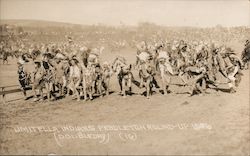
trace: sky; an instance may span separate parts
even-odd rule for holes
[[[122,24],[129,25],[136,25],[140,22],[149,22],[166,26],[185,26],[208,27],[219,25],[227,27],[236,26],[250,26],[250,0],[174,0],[100,0],[0,0],[0,19],[28,19],[43,20],[82,24],[86,24],[90,25],[99,23],[109,25],[118,26]]]

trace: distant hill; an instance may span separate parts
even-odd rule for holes
[[[53,21],[39,20],[35,20],[17,19],[10,19],[2,20],[1,18],[0,23],[0,25],[6,24],[18,26],[27,27],[41,27],[39,28],[48,27],[67,27],[69,28],[76,27],[80,28],[92,26],[90,25],[86,25],[70,23]],[[213,28],[222,29],[227,29],[227,27],[223,27],[219,25],[218,25],[215,27],[209,27],[205,28],[199,27],[181,26],[176,27],[170,26],[163,26],[152,23],[142,22],[144,23],[138,23],[138,25],[136,26],[126,26],[124,27],[129,28],[144,27],[165,28],[174,30],[193,29],[209,29]],[[109,27],[113,28],[115,27],[107,25],[101,24],[100,23],[99,27]],[[250,27],[242,26],[238,26],[240,27],[230,27],[233,28],[245,28],[249,29]],[[122,28],[121,26],[120,28]]]
[[[79,26],[79,27],[83,25],[77,24],[68,23],[60,22],[49,21],[41,20],[22,20],[16,19],[18,20],[12,19],[14,20],[0,20],[0,24],[3,25],[1,24],[6,24],[18,26],[29,27],[72,27]]]

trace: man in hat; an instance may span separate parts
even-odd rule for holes
[[[26,94],[27,79],[27,74],[24,70],[24,65],[23,67],[24,62],[19,61],[17,62],[18,66],[18,72],[17,70],[18,75],[18,78],[21,90],[22,90],[24,97],[25,101],[27,99]]]

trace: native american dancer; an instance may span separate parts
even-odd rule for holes
[[[156,60],[156,65],[157,69],[160,73],[160,75],[162,82],[162,89],[164,94],[167,94],[167,90],[169,86],[171,79],[171,75],[175,74],[174,73],[172,68],[170,62],[169,56],[167,52],[163,50],[163,47],[160,47],[158,51],[158,54],[156,58],[157,62]]]
[[[88,98],[88,96],[91,101],[93,98],[93,94],[95,90],[95,74],[93,69],[89,67],[88,69],[88,67],[84,70],[83,74],[83,78],[82,83],[84,96],[84,100],[85,102]]]
[[[41,61],[35,60],[34,62],[35,66],[35,70],[33,74],[33,84],[32,89],[34,93],[34,97],[35,97],[34,101],[40,101],[44,100],[43,92],[43,88],[45,88],[45,82],[43,78],[44,78],[45,74],[45,70],[42,68]],[[38,93],[41,96],[39,97],[38,98]]]
[[[64,88],[66,85],[64,74],[64,62],[59,58],[55,58],[56,63],[55,66],[55,87],[56,85],[59,91],[59,95],[62,96],[64,95],[64,89],[66,88]]]
[[[190,88],[189,92],[191,97],[192,95],[197,94],[204,95],[204,94],[206,90],[206,83],[208,79],[207,74],[207,69],[204,63],[200,60],[201,61],[198,61],[196,65],[187,67],[186,66],[185,70],[184,70],[187,76],[186,83]]]
[[[103,85],[105,90],[105,94],[108,95],[109,95],[110,88],[109,87],[110,79],[112,75],[112,70],[108,62],[104,62],[102,67],[104,68],[102,68],[103,72],[102,70],[103,74]]]
[[[149,53],[147,52],[141,52],[137,57],[139,61],[138,65],[139,69],[140,87],[141,89],[144,86],[146,89],[146,96],[148,99],[151,94],[152,89],[153,85],[154,78],[155,72],[155,65],[153,64],[153,60],[151,58]]]
[[[51,57],[50,53],[45,53],[43,57],[42,64],[43,67],[45,71],[44,78],[43,78],[45,82],[45,86],[47,91],[47,99],[49,100],[53,100],[55,96],[54,96],[53,92],[53,88],[55,77],[55,75],[54,68],[50,62]],[[52,97],[53,95],[53,99]]]
[[[132,66],[131,65],[126,63],[126,59],[122,57],[115,57],[117,58],[113,61],[112,68],[115,73],[116,73],[118,81],[120,87],[121,95],[122,93],[123,97],[126,97],[126,92],[125,88],[128,87],[130,92],[132,91],[132,82],[133,76],[131,70]]]
[[[229,81],[227,82],[230,89],[230,92],[234,93],[235,91],[236,93],[236,88],[240,79],[242,74],[240,71],[242,64],[241,60],[236,56],[230,48],[228,49],[224,49],[224,51],[217,52],[217,55],[215,55],[215,65],[219,66],[218,67],[218,71]],[[235,83],[236,81],[237,83],[237,84]]]
[[[73,92],[73,97],[74,99],[76,95],[77,101],[80,101],[80,95],[77,89],[78,89],[78,88],[80,84],[82,79],[81,72],[81,68],[79,67],[78,60],[74,59],[70,60],[69,79],[69,83],[68,85],[69,89]]]

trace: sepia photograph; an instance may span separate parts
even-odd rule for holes
[[[225,155],[246,156],[250,155],[250,9],[250,0],[0,0],[0,155],[191,155]]]

